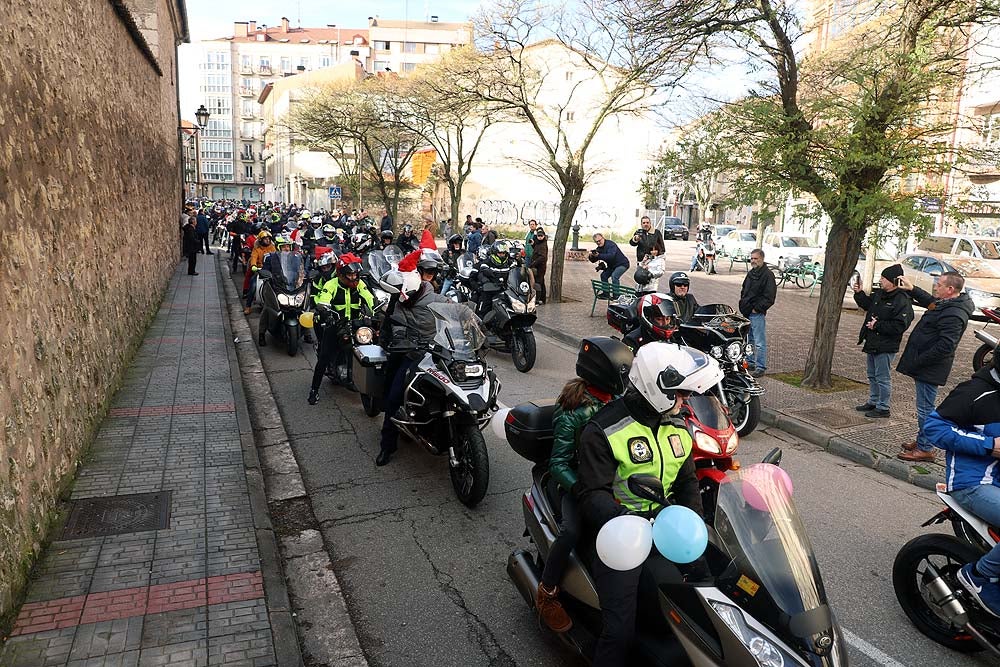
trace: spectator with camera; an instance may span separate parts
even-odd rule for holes
[[[588,256],[589,261],[597,264],[595,271],[600,271],[600,280],[604,282],[619,285],[621,276],[629,269],[630,262],[615,242],[607,239],[600,233],[596,233],[592,237],[598,248],[593,249]]]
[[[629,243],[632,246],[636,247],[637,258],[637,262],[642,262],[648,255],[653,257],[664,254],[665,248],[663,237],[661,232],[657,229],[653,229],[651,221],[648,216],[642,216],[640,223],[640,228],[633,235]]]

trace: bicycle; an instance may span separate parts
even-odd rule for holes
[[[773,265],[768,265],[775,275],[775,279],[778,286],[782,286],[786,283],[793,283],[798,287],[802,289],[807,289],[813,286],[822,273],[822,269],[819,263],[810,263],[807,258],[803,258],[793,263],[787,264],[782,268],[777,267]]]

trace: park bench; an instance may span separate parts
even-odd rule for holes
[[[741,250],[739,250],[729,256],[730,260],[730,265],[729,269],[731,273],[734,263],[743,263],[746,271],[749,272],[750,260],[749,254],[745,253]]]
[[[600,300],[610,302],[622,296],[635,296],[636,290],[630,287],[596,280],[591,280],[594,297],[590,316],[594,316],[594,312],[596,308],[596,303]]]

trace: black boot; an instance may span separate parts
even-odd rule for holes
[[[259,334],[258,339],[258,344],[261,348],[267,345],[266,339],[266,335],[263,331]]]
[[[381,449],[375,460],[376,465],[381,467],[387,465],[391,460],[394,450]]]
[[[308,400],[309,405],[315,405],[318,401],[318,388],[311,388],[309,393]]]

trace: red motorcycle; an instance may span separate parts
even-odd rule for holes
[[[975,331],[975,337],[983,343],[974,355],[972,363],[973,369],[976,372],[985,366],[990,366],[998,344],[998,338],[984,331],[992,323],[1000,324],[1000,312],[994,309],[984,307],[980,309],[987,318],[987,323],[983,328]]]

